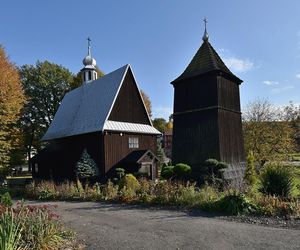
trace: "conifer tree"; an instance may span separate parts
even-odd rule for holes
[[[250,151],[247,157],[247,163],[246,167],[245,174],[244,178],[247,183],[252,186],[255,184],[256,180],[256,175],[254,161],[254,155],[252,151]]]
[[[99,170],[96,164],[89,154],[88,153],[86,149],[84,149],[84,150],[78,162],[77,162],[75,171],[77,178],[86,178],[95,177],[100,175]]]

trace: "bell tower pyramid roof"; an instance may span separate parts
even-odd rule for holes
[[[204,18],[205,25],[205,29],[204,34],[202,38],[203,42],[201,46],[187,67],[181,75],[172,82],[172,84],[182,80],[211,72],[221,72],[223,73],[239,84],[242,83],[242,80],[235,76],[228,68],[222,60],[218,54],[212,46],[209,41],[209,37],[207,32],[206,25],[207,21]]]

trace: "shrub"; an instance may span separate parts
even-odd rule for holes
[[[126,189],[131,189],[129,190],[136,191],[139,187],[140,186],[139,182],[134,175],[130,174],[126,174],[122,179],[120,182],[120,188],[126,187]]]
[[[41,181],[36,187],[36,192],[38,199],[45,200],[47,200],[56,198],[56,186],[54,182],[50,181]]]
[[[85,179],[87,178],[99,176],[99,170],[96,164],[89,154],[88,154],[86,149],[85,148],[79,160],[76,165],[75,173],[78,178],[82,178]]]
[[[70,237],[71,235],[69,231],[67,231],[58,219],[58,215],[55,214],[53,210],[53,206],[48,205],[36,206],[29,205],[25,206],[21,202],[14,211],[18,219],[21,223],[23,228],[22,233],[21,240],[19,244],[21,249],[31,249],[35,250],[42,249],[60,249],[66,242],[66,238]]]
[[[164,179],[169,179],[173,177],[174,175],[174,166],[163,166],[161,173],[161,177]]]
[[[198,193],[195,188],[196,183],[190,184],[189,181],[186,185],[180,184],[178,185],[178,189],[176,193],[177,193],[176,202],[179,205],[184,205],[189,207],[193,207],[194,206],[199,202],[198,197]]]
[[[76,185],[79,196],[80,197],[84,195],[84,189],[82,184],[80,180],[78,179],[77,178]]]
[[[261,184],[260,191],[265,194],[272,195],[274,195],[282,197],[288,197],[290,196],[293,189],[293,174],[290,169],[289,167],[283,166],[268,165],[262,173],[261,176]]]
[[[258,205],[260,209],[260,213],[270,216],[291,216],[291,215],[300,217],[300,204],[298,200],[296,199],[290,199],[289,201],[285,201],[278,197],[272,196],[256,196],[255,201]]]
[[[0,220],[0,249],[14,250],[15,249],[30,249],[34,250],[45,249],[62,249],[73,237],[70,231],[66,230],[58,219],[58,217],[49,205],[35,206],[30,205],[26,206],[22,203],[18,203],[16,207],[6,209],[2,214]]]
[[[13,204],[10,194],[7,192],[2,195],[1,196],[1,202],[0,200],[1,204],[2,204],[6,206],[12,206]]]
[[[178,177],[184,177],[191,173],[191,167],[188,165],[183,163],[179,163],[175,165],[173,169],[174,174]]]
[[[225,212],[232,215],[249,214],[249,213],[257,211],[257,206],[252,202],[248,199],[246,197],[244,194],[239,193],[237,194],[231,194],[224,197],[220,200],[217,203],[218,210],[222,212]]]
[[[223,177],[223,172],[228,166],[228,164],[224,162],[219,162],[218,160],[214,159],[207,159],[204,163],[204,170],[205,174],[204,175],[204,179],[208,184],[212,184],[213,185],[219,189],[222,190],[227,182],[226,181]]]
[[[252,151],[250,151],[247,157],[247,163],[245,173],[244,179],[248,185],[249,184],[251,186],[255,185],[256,181],[257,181],[255,169],[254,160],[254,155]]]
[[[119,189],[118,185],[115,185],[109,180],[105,186],[103,192],[105,198],[103,199],[108,200],[113,200],[117,198],[118,196],[118,189]]]

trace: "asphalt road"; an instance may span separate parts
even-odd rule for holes
[[[300,249],[300,230],[284,229],[252,225],[244,223],[232,222],[207,216],[207,214],[189,214],[185,212],[170,210],[165,210],[126,205],[88,202],[49,202],[58,205],[57,209],[64,222],[77,232],[86,241],[87,249],[134,249],[138,250],[145,249],[216,249],[220,250],[233,249]]]

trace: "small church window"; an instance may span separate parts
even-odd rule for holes
[[[91,70],[90,72],[89,70],[88,75],[89,80],[92,80]]]
[[[84,82],[86,81],[86,74],[85,73],[83,74]]]
[[[136,138],[131,137],[133,138],[129,138],[128,144],[129,142],[129,148],[139,148],[139,139],[135,137]]]

